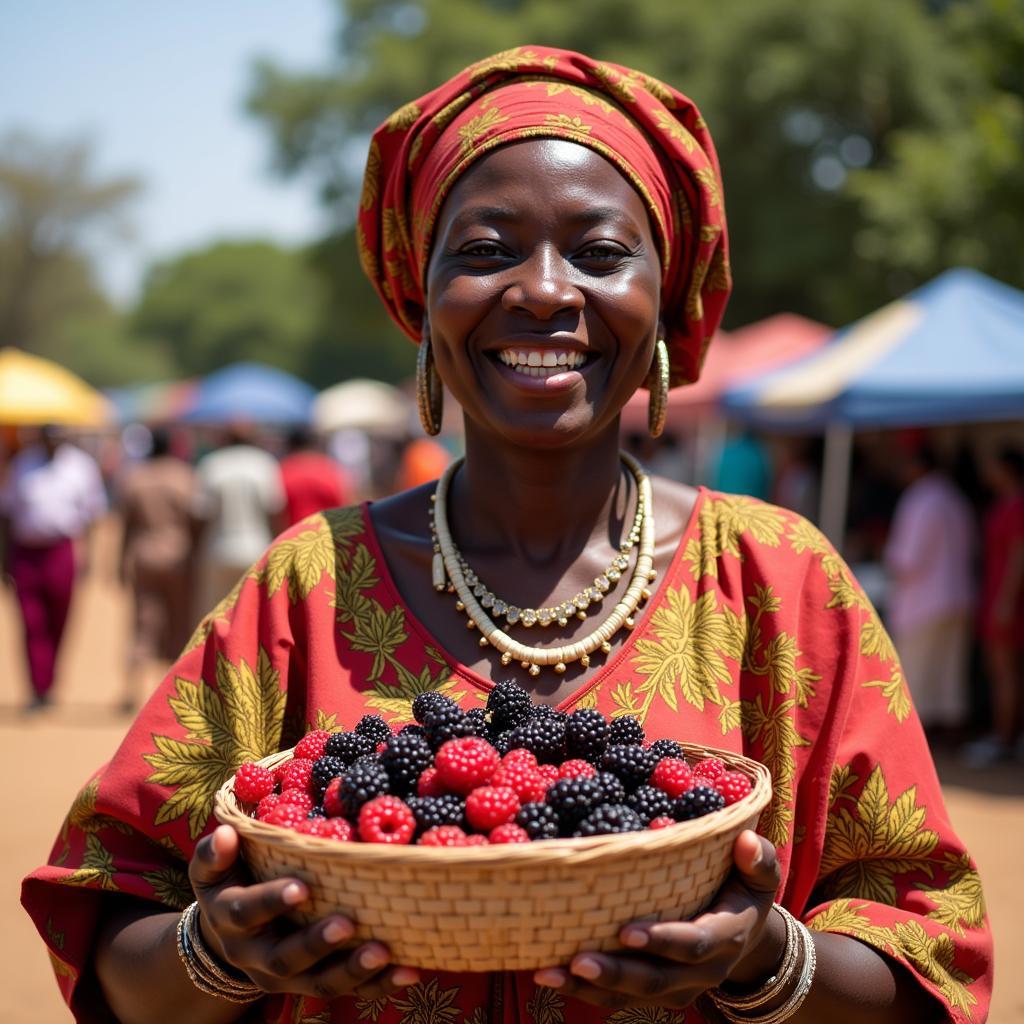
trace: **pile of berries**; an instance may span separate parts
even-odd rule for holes
[[[598,710],[581,709],[569,714],[533,703],[527,691],[513,682],[502,682],[489,693],[486,707],[464,712],[451,698],[433,691],[420,694],[411,705],[416,722],[394,732],[380,716],[366,715],[351,732],[311,731],[296,745],[292,759],[273,771],[250,762],[240,767],[234,779],[234,794],[259,820],[334,840],[449,847],[512,843],[659,829],[717,811],[751,793],[751,779],[712,757],[689,764],[679,743],[665,739],[648,744],[641,724],[629,715],[608,721]]]

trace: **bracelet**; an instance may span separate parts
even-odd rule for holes
[[[199,928],[199,902],[193,902],[181,913],[176,930],[176,942],[178,954],[193,985],[206,994],[237,1003],[248,1003],[260,998],[264,993],[244,975],[231,973],[229,968],[218,961],[207,948]]]
[[[795,918],[785,908],[778,904],[772,906],[783,919],[785,926],[785,947],[781,962],[775,974],[769,977],[755,992],[743,995],[724,991],[720,988],[709,993],[716,1004],[721,1000],[730,1010],[744,1013],[774,1001],[791,981],[800,949],[800,939]]]

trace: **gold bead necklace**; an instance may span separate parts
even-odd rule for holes
[[[657,577],[654,568],[654,524],[650,482],[638,462],[624,451],[620,457],[635,478],[638,495],[637,519],[633,526],[639,537],[637,561],[627,590],[610,614],[596,630],[576,642],[547,649],[523,645],[497,627],[480,601],[473,587],[480,587],[478,578],[472,586],[467,579],[466,564],[451,536],[447,516],[447,496],[450,483],[462,460],[452,463],[438,481],[432,500],[432,534],[436,538],[432,569],[433,585],[440,592],[454,592],[457,596],[456,609],[467,615],[467,628],[481,630],[480,646],[494,646],[500,653],[503,666],[517,661],[533,676],[537,676],[542,666],[550,666],[558,673],[565,673],[567,663],[578,661],[586,668],[589,664],[589,656],[599,649],[604,653],[611,653],[610,639],[622,628],[631,628],[635,625],[634,615],[640,603],[651,596],[647,585]],[[627,553],[621,550],[613,566]],[[560,611],[564,606],[543,611]],[[576,612],[586,611],[573,605]]]

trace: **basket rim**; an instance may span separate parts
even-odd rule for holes
[[[539,861],[568,860],[579,864],[612,855],[629,856],[640,851],[653,851],[727,831],[761,813],[770,801],[772,792],[770,772],[766,766],[744,755],[699,744],[681,742],[686,754],[720,757],[729,767],[743,770],[753,779],[752,791],[746,797],[712,814],[656,830],[647,829],[623,834],[551,839],[530,843],[464,847],[440,847],[344,842],[300,833],[252,818],[240,808],[232,790],[234,773],[226,779],[214,797],[214,813],[218,823],[231,825],[243,839],[267,845],[295,849],[313,856],[366,864],[449,864],[482,865],[498,863],[528,865]],[[272,769],[292,757],[294,747],[260,759],[256,763]]]

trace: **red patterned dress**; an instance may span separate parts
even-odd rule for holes
[[[597,707],[607,715],[636,714],[652,738],[679,738],[742,751],[771,767],[775,796],[759,827],[779,848],[783,880],[779,900],[812,928],[849,934],[900,961],[956,1022],[985,1020],[991,985],[991,941],[976,867],[950,827],[933,767],[890,640],[846,566],[816,529],[792,513],[749,499],[702,491],[672,564],[626,644],[560,708]],[[110,893],[129,893],[177,909],[192,901],[185,864],[199,838],[212,828],[213,793],[238,764],[290,745],[308,728],[352,727],[365,712],[380,713],[396,725],[411,720],[410,701],[425,689],[442,689],[466,708],[481,706],[491,683],[452,661],[405,606],[391,579],[365,507],[324,512],[290,529],[203,623],[110,762],[85,785],[70,811],[47,864],[25,880],[22,899],[48,946],[61,989],[80,1020],[107,1019],[79,979],[87,968],[104,901]],[[269,996],[246,1019],[276,1022],[370,1021],[379,1024],[481,1024],[488,1022],[652,1024],[702,1020],[699,1010],[599,1010],[533,984],[531,974],[424,974],[422,983],[378,1001]]]

